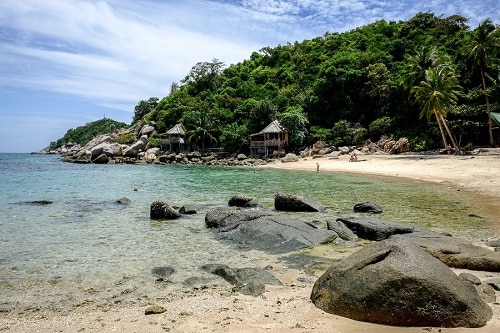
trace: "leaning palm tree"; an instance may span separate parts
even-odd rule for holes
[[[482,87],[486,100],[486,107],[488,118],[488,127],[489,131],[490,145],[493,146],[494,144],[492,128],[492,122],[491,113],[485,77],[486,73],[485,72],[493,57],[496,55],[500,48],[500,27],[495,27],[490,19],[486,19],[485,21],[481,22],[476,30],[474,31],[469,56],[473,61],[474,65],[478,67],[479,69],[482,82]]]
[[[452,67],[448,63],[444,63],[434,68],[427,69],[425,73],[425,80],[421,81],[418,86],[414,86],[411,90],[411,94],[415,96],[416,101],[421,105],[421,109],[420,118],[426,117],[429,121],[433,115],[439,127],[443,142],[445,148],[449,146],[446,137],[445,130],[449,137],[452,144],[456,151],[460,150],[447,125],[446,118],[448,112],[453,112],[457,103],[459,95],[461,94],[462,88],[459,83],[458,77]]]

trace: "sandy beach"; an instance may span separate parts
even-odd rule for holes
[[[209,287],[197,290],[187,289],[157,300],[156,304],[166,308],[163,314],[145,315],[146,306],[133,306],[119,305],[115,308],[99,310],[82,307],[63,314],[41,312],[15,316],[8,313],[0,313],[0,331],[5,332],[217,332],[337,332],[341,333],[376,332],[402,332],[406,333],[421,332],[487,333],[500,332],[500,295],[497,290],[497,302],[490,304],[495,314],[485,327],[472,329],[460,328],[451,329],[445,328],[416,327],[410,328],[384,326],[356,321],[323,312],[315,307],[308,298],[316,278],[295,270],[277,269],[273,273],[283,282],[283,286],[266,286],[266,292],[260,297],[252,297],[233,292],[228,287]],[[448,187],[451,191],[459,191],[472,202],[477,202],[482,214],[492,221],[492,228],[500,232],[500,214],[498,209],[500,198],[500,155],[495,152],[486,155],[470,156],[424,155],[403,155],[399,156],[375,155],[359,156],[359,162],[350,162],[346,155],[337,159],[308,157],[289,163],[276,162],[265,166],[271,168],[305,170],[316,172],[319,163],[319,173],[333,172],[371,175],[375,177],[396,177]],[[500,277],[500,273],[471,272],[481,278]]]

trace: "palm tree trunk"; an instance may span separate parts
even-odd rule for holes
[[[446,119],[441,115],[440,117],[444,127],[445,127],[447,134],[448,134],[453,145],[455,150],[455,152],[457,152],[459,151],[459,147],[451,133],[448,126],[447,125]]]
[[[486,92],[486,84],[484,75],[483,68],[484,67],[480,66],[480,71],[482,80],[483,90],[485,94],[488,119],[488,126],[489,132],[490,146],[492,147],[494,146],[494,142],[492,128],[492,123],[490,107],[489,103],[489,99]]]
[[[440,116],[439,118],[438,114],[436,110],[434,110],[434,115],[435,113],[436,120],[438,124],[442,138],[444,144],[444,148],[446,148],[448,145],[446,138],[445,133],[443,129],[443,125],[441,123]]]

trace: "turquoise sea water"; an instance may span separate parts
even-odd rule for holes
[[[274,194],[281,191],[306,196],[328,206],[327,213],[303,217],[317,221],[329,217],[350,216],[355,203],[365,201],[377,201],[384,209],[381,219],[417,224],[437,230],[449,231],[457,235],[477,239],[488,237],[487,221],[478,218],[473,208],[448,188],[382,178],[260,168],[241,168],[168,165],[87,165],[63,163],[55,155],[0,154],[0,310],[24,312],[45,309],[67,309],[89,304],[106,307],[111,304],[146,302],[167,291],[182,287],[185,279],[194,276],[210,279],[199,267],[208,263],[223,263],[233,267],[247,267],[284,266],[278,256],[237,247],[215,240],[212,232],[204,227],[204,215],[211,207],[226,206],[228,199],[238,191],[252,196],[265,208],[273,209]],[[150,221],[149,216],[150,203],[158,199],[166,200],[173,205],[196,204],[200,206],[199,213],[173,221]],[[151,274],[151,269],[158,266],[171,266],[176,270],[168,282],[159,284]],[[47,205],[35,205],[28,202],[48,199],[54,203]],[[124,206],[115,202],[122,197],[130,198],[130,204]]]

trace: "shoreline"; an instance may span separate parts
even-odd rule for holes
[[[155,315],[144,315],[146,307],[138,304],[121,305],[105,310],[97,310],[93,308],[76,308],[68,313],[28,313],[16,316],[0,312],[0,330],[7,332],[155,332],[329,332],[348,333],[363,332],[414,333],[423,331],[457,333],[491,333],[500,331],[500,304],[490,304],[493,310],[493,316],[486,326],[481,328],[453,328],[395,327],[356,321],[324,312],[313,305],[309,298],[312,286],[319,275],[313,276],[292,268],[282,269],[276,268],[276,277],[283,282],[283,286],[266,286],[266,292],[260,297],[252,297],[233,292],[223,287],[182,291],[157,298],[156,303],[166,308],[166,312]],[[319,173],[334,172],[406,179],[447,187],[461,193],[487,211],[482,213],[495,222],[496,230],[500,230],[498,203],[500,196],[500,166],[500,156],[386,155],[364,155],[358,157],[360,162],[349,162],[349,155],[335,159],[307,157],[296,162],[284,163],[277,161],[260,167],[316,172],[316,162],[320,165]],[[482,279],[493,276],[500,277],[499,273],[469,271]],[[349,253],[339,253],[340,257]],[[460,273],[465,270],[453,270]]]

